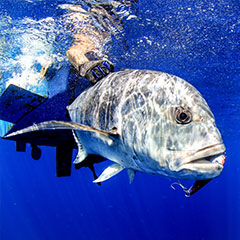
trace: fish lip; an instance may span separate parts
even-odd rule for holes
[[[219,157],[217,156],[224,155],[225,157],[225,153],[226,149],[224,144],[222,143],[217,143],[219,144],[210,145],[200,149],[186,157],[183,162],[183,165],[191,163],[194,164],[194,163],[198,163],[201,161],[205,161],[209,163],[213,163],[214,158]],[[208,160],[205,158],[209,158]],[[219,163],[220,165],[220,162],[216,162]],[[222,163],[221,165],[223,165]]]

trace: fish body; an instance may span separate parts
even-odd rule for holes
[[[198,180],[215,178],[222,172],[225,156],[225,148],[220,134],[216,126],[214,117],[208,105],[200,93],[190,84],[177,76],[156,71],[144,70],[127,70],[111,73],[96,84],[80,94],[71,105],[67,107],[72,122],[65,122],[53,121],[41,123],[16,132],[7,136],[7,137],[37,130],[53,129],[71,129],[78,147],[78,155],[73,163],[81,163],[90,154],[99,155],[113,162],[100,176],[95,182],[101,182],[115,175],[124,169],[128,169],[128,173],[131,183],[137,171],[150,174],[165,176],[178,179],[191,179]]]
[[[192,85],[180,78],[169,74],[155,71],[143,70],[125,70],[110,74],[101,81],[81,94],[68,108],[69,113],[72,121],[84,125],[89,126],[95,129],[100,129],[110,133],[113,131],[117,132],[118,136],[111,144],[92,133],[84,131],[76,131],[77,138],[85,150],[86,154],[98,154],[118,164],[124,168],[151,174],[162,175],[179,179],[206,179],[218,176],[221,172],[223,168],[222,160],[225,150],[220,133],[216,127],[214,117],[206,102],[202,96]],[[190,114],[188,122],[181,123],[176,118],[176,114],[181,114],[179,111],[185,114]],[[209,158],[207,161],[205,157]]]

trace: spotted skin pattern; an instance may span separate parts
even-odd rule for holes
[[[115,128],[120,137],[114,145],[110,146],[91,135],[77,131],[77,136],[87,152],[101,155],[117,163],[126,168],[147,173],[161,175],[181,179],[203,179],[215,177],[221,173],[222,169],[221,165],[213,167],[209,166],[199,168],[191,166],[191,170],[183,166],[189,162],[189,158],[201,150],[213,146],[222,144],[222,138],[216,126],[214,117],[206,102],[202,96],[194,87],[184,80],[176,76],[161,72],[146,70],[126,70],[112,73],[92,87],[83,92],[68,108],[69,113],[72,121],[95,128],[111,132]],[[188,124],[180,124],[175,121],[175,109],[181,107],[190,111],[192,115],[192,121]],[[220,150],[213,151],[211,154],[220,154],[226,150],[223,144]]]

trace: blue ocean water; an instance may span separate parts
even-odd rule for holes
[[[128,182],[127,174],[123,172],[106,182],[100,187],[92,183],[92,174],[89,169],[73,170],[71,177],[55,178],[55,149],[48,147],[42,147],[42,158],[38,161],[32,160],[29,145],[26,153],[15,153],[15,142],[0,140],[1,159],[0,164],[0,239],[6,240],[21,239],[27,240],[50,239],[105,239],[150,239],[235,240],[240,239],[240,177],[239,156],[238,156],[240,132],[239,120],[240,104],[240,22],[239,18],[240,6],[239,1],[217,0],[213,1],[163,0],[139,0],[130,13],[136,17],[123,19],[124,31],[107,46],[107,51],[117,70],[123,68],[153,69],[174,74],[183,78],[193,84],[204,96],[213,112],[227,149],[227,156],[224,171],[220,176],[190,198],[186,198],[180,189],[172,190],[170,186],[173,180],[161,177],[138,173],[131,186]],[[52,59],[61,63],[67,61],[64,57],[65,51],[70,44],[69,33],[64,34],[68,29],[61,25],[64,12],[58,5],[77,3],[81,1],[33,0],[4,0],[0,2],[1,24],[0,28],[1,84],[16,76],[16,71],[29,71],[28,65],[19,66],[20,55],[24,54],[23,45],[29,43],[28,38],[21,38],[28,28],[34,29],[35,37],[29,39],[37,42],[33,47],[40,46],[43,52],[38,53],[43,57],[35,64],[44,63],[49,56],[56,56]],[[46,38],[41,34],[45,28]],[[97,171],[101,173],[101,164]],[[16,33],[13,38],[11,31]]]

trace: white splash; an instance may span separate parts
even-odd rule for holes
[[[10,84],[13,84],[26,89],[43,95],[47,95],[47,82],[44,76],[41,72],[43,68],[47,69],[57,62],[63,61],[63,57],[56,53],[54,48],[55,34],[56,36],[55,27],[55,23],[53,18],[49,17],[44,19],[37,21],[30,18],[25,18],[18,24],[19,28],[14,26],[13,30],[12,37],[14,36],[13,42],[16,43],[13,47],[19,51],[19,54],[12,58],[8,60],[8,67],[13,70],[11,77],[7,79],[5,83],[6,87]]]

